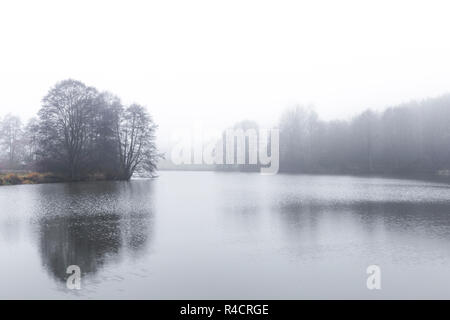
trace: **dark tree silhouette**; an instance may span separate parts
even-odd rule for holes
[[[120,168],[120,176],[122,179],[129,180],[135,171],[137,171],[151,174],[156,168],[156,161],[159,156],[156,151],[155,142],[154,144],[156,126],[150,116],[142,106],[134,104],[121,111],[120,120],[117,125],[116,131],[118,140]]]
[[[88,87],[79,81],[71,80],[60,81],[54,88],[53,87],[43,99],[43,105],[39,113],[41,124],[41,155],[43,163],[59,162],[60,166],[67,172],[71,180],[79,179],[88,150],[89,123],[94,115],[96,98],[98,94],[94,88]]]
[[[96,89],[74,80],[66,80],[56,84],[43,99],[43,104],[39,114],[39,132],[38,165],[42,171],[60,172],[68,176],[69,180],[79,180],[93,174],[102,174],[108,179],[116,179],[129,180],[135,172],[152,174],[156,168],[156,164],[159,156],[154,143],[156,126],[145,108],[139,105],[123,106],[119,98],[110,93],[99,93]]]

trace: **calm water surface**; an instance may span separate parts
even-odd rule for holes
[[[284,299],[340,298],[450,298],[450,185],[425,181],[337,176],[313,176],[291,175],[262,176],[258,174],[198,172],[161,172],[158,179],[115,182],[33,185],[0,187],[0,298],[84,299],[91,298],[184,299]],[[382,272],[382,291],[371,291],[366,288],[366,267],[373,264],[380,265]],[[69,291],[66,287],[66,268],[70,265],[79,265],[83,273],[81,291]]]

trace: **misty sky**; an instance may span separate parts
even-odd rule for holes
[[[125,103],[138,102],[147,106],[164,132],[173,126],[186,125],[195,121],[222,128],[246,117],[268,125],[277,122],[283,109],[298,103],[313,106],[323,119],[347,118],[366,108],[381,109],[387,106],[450,92],[450,44],[448,34],[450,30],[449,5],[442,1],[306,1],[302,4],[298,1],[154,1],[18,1],[2,2],[0,13],[0,114],[13,113],[26,118],[37,112],[42,97],[56,81],[71,77],[103,90],[108,90],[120,95]]]

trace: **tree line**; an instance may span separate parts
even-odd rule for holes
[[[366,110],[349,120],[327,121],[321,120],[315,111],[308,107],[296,106],[283,111],[277,126],[280,136],[279,146],[280,172],[319,174],[396,174],[406,175],[439,174],[450,175],[450,95],[445,95],[440,97],[407,103],[389,108],[381,112]],[[259,171],[259,165],[217,165],[215,170],[238,171]],[[244,120],[235,124],[232,129],[252,129],[257,133],[258,125],[255,121]],[[245,137],[245,154],[247,161],[249,153],[249,138]]]
[[[280,135],[280,170],[286,172],[319,173],[393,174],[434,174],[440,171],[448,171],[450,167],[450,95],[445,95],[440,97],[407,103],[395,107],[391,107],[382,112],[376,112],[368,110],[347,121],[321,121],[316,113],[307,108],[295,107],[288,110],[282,115],[279,125]]]
[[[57,83],[45,96],[37,116],[24,125],[18,117],[9,115],[0,120],[0,167],[4,170],[32,170],[57,173],[72,181],[81,180],[94,176],[100,176],[106,179],[129,180],[134,173],[153,175],[160,155],[155,147],[155,131],[157,127],[146,109],[137,103],[125,107],[117,96],[107,92],[102,92],[79,81],[69,79]]]
[[[78,81],[66,79],[56,84],[43,99],[38,115],[24,124],[17,116],[8,115],[0,120],[0,170],[32,170],[62,174],[69,180],[81,180],[93,175],[99,175],[109,179],[129,180],[135,172],[152,175],[161,156],[155,147],[155,131],[157,127],[145,108],[137,104],[125,106],[117,96],[107,92],[101,92]],[[440,97],[407,103],[378,112],[367,110],[349,120],[322,121],[312,109],[299,106],[288,109],[283,113],[277,126],[280,133],[280,171],[300,173],[359,174],[434,174],[439,171],[450,173],[450,94]],[[213,169],[222,170],[257,171],[260,165],[240,165],[230,166],[219,165]],[[259,129],[254,121],[244,121],[236,124],[233,129]],[[246,161],[250,154],[246,151]]]

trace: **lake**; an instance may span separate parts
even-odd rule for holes
[[[125,182],[104,182],[9,186],[0,187],[0,298],[80,299],[279,299],[354,298],[358,299],[403,298],[450,298],[450,186],[443,183],[414,180],[342,176],[285,175],[265,176],[252,173],[176,172],[162,171],[157,179]],[[81,290],[69,290],[66,286],[68,265],[78,265],[82,271]],[[378,265],[381,270],[381,290],[368,290],[366,284],[368,265]]]

